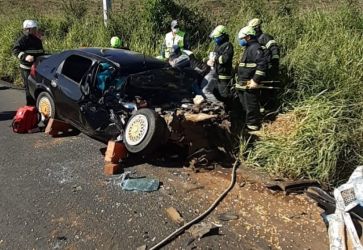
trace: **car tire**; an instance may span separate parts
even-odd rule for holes
[[[130,118],[126,126],[124,135],[123,140],[127,150],[131,153],[146,155],[153,153],[159,147],[167,141],[169,133],[165,120],[161,117],[154,111],[150,109],[145,108],[136,111]]]
[[[52,97],[49,93],[45,92],[41,92],[37,97],[36,106],[38,110],[41,115],[41,120],[46,124],[49,120],[51,118],[55,118],[56,116],[56,111],[54,101]]]

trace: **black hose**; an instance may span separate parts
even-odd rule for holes
[[[159,249],[159,248],[163,246],[186,230],[188,228],[194,224],[198,222],[208,215],[211,211],[215,209],[215,208],[219,203],[233,187],[235,183],[236,179],[236,170],[238,165],[240,161],[238,158],[234,163],[233,166],[231,178],[231,182],[227,189],[223,192],[207,210],[203,213],[188,223],[178,229],[161,241],[150,249],[151,250]]]

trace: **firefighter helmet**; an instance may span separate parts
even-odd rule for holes
[[[115,36],[113,38],[112,36],[110,43],[111,43],[111,47],[114,48],[120,48],[122,45],[122,41],[119,37]]]
[[[251,19],[248,23],[248,26],[255,28],[255,27],[259,27],[262,23],[261,19],[255,18]]]
[[[227,34],[227,28],[223,25],[218,25],[212,32],[210,35],[210,38],[216,38],[222,36],[223,34]]]
[[[256,31],[250,26],[247,26],[243,28],[239,31],[238,36],[239,39],[242,39],[248,35],[254,36],[256,35]]]
[[[37,28],[38,26],[36,22],[37,21],[31,20],[25,20],[23,23],[23,29],[26,29]]]

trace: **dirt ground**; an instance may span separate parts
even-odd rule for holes
[[[253,242],[252,246],[245,249],[326,249],[328,245],[327,229],[319,213],[323,211],[304,195],[292,195],[286,196],[281,193],[274,193],[263,186],[261,176],[254,171],[241,168],[237,172],[237,181],[233,189],[219,205],[205,220],[222,225],[221,232],[224,227],[235,232],[237,237],[244,242]],[[167,171],[152,171],[156,176],[167,181],[162,188],[162,191],[169,193],[180,203],[198,203],[200,208],[195,212],[196,216],[208,208],[221,193],[229,186],[231,169],[219,168],[209,171],[196,173],[187,168],[183,168],[179,170]],[[238,215],[238,219],[225,222],[218,221],[218,215],[225,212]],[[144,171],[140,169],[136,171]]]

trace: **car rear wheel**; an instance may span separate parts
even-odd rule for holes
[[[54,101],[50,94],[46,92],[41,92],[38,96],[36,106],[42,117],[41,116],[42,121],[46,123],[50,118],[55,118],[55,111],[56,113]]]
[[[161,117],[154,111],[150,109],[145,108],[137,111],[132,115],[127,124],[124,135],[124,142],[126,147],[128,151],[132,153],[136,153],[146,155],[155,152],[156,149],[167,141],[169,135],[167,126],[165,120]]]

